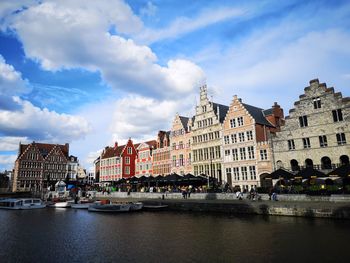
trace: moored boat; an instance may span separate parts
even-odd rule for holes
[[[129,203],[131,204],[130,209],[130,211],[138,211],[142,209],[143,207],[143,203],[141,202],[137,202],[133,203]]]
[[[24,210],[37,209],[46,207],[46,205],[41,199],[33,198],[23,198],[19,199],[13,198],[8,198],[10,199],[6,199],[0,200],[0,209],[19,210]]]
[[[58,202],[51,202],[47,204],[47,207],[54,208],[67,208],[71,207],[71,203],[67,201],[60,201]]]
[[[166,210],[168,207],[168,205],[144,205],[143,208],[144,210],[153,211],[159,211]]]
[[[94,202],[96,203],[92,204],[88,207],[88,211],[95,212],[126,212],[130,211],[131,204],[125,203],[120,203]]]

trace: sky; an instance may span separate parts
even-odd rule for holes
[[[156,138],[158,130],[169,130],[176,113],[189,117],[194,115],[199,98],[199,86],[207,84],[209,99],[229,106],[235,94],[245,103],[266,109],[277,102],[283,107],[286,116],[311,79],[317,78],[345,96],[350,96],[350,1],[292,1],[253,1],[197,0],[189,1],[167,0],[101,0],[97,1],[75,0],[0,0],[0,170],[12,170],[17,154],[19,143],[43,142],[63,144],[70,143],[70,154],[77,156],[84,168],[90,169],[102,149],[117,142],[121,145],[130,137],[136,143]]]

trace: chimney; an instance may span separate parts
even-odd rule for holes
[[[65,146],[67,150],[67,155],[69,155],[69,144],[67,143],[65,143]]]
[[[118,146],[118,142],[115,142],[114,146],[115,150]]]

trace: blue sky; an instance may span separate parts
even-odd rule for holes
[[[132,1],[112,0],[88,1],[81,0],[43,1],[25,0],[21,1],[3,0],[0,4],[0,170],[12,169],[20,141],[24,143],[36,141],[64,144],[69,141],[71,154],[78,156],[84,167],[89,168],[101,149],[117,140],[120,144],[130,137],[138,142],[155,138],[158,130],[168,130],[176,113],[186,116],[192,116],[200,87],[205,82],[214,101],[229,105],[233,95],[238,95],[246,103],[267,109],[276,101],[284,108],[286,115],[311,79],[318,78],[346,96],[350,96],[350,1],[186,1],[164,0],[152,1],[136,0]]]

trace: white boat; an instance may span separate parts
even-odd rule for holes
[[[88,211],[95,212],[126,212],[130,211],[131,204],[123,203],[109,203],[105,204],[100,202],[94,202],[96,203],[92,204],[88,207]]]
[[[136,202],[134,203],[129,203],[131,204],[130,211],[138,211],[142,209],[143,207],[143,203],[141,202]]]
[[[71,202],[65,201],[59,201],[57,202],[52,202],[47,204],[47,207],[54,208],[67,208],[71,207]]]
[[[90,205],[94,204],[94,202],[90,200],[88,201],[80,201],[77,203],[72,202],[71,204],[71,208],[76,209],[88,209]]]
[[[9,198],[11,199],[6,199],[0,200],[0,209],[18,210],[22,210],[37,209],[46,207],[46,205],[41,199],[33,198],[22,198],[18,199],[14,198]]]

